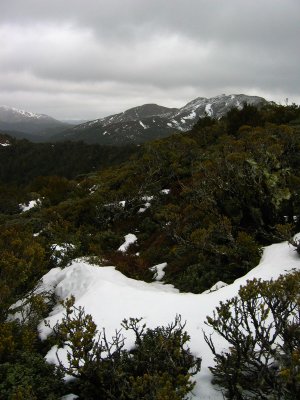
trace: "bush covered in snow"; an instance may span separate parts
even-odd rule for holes
[[[114,338],[108,339],[104,329],[100,334],[90,315],[85,313],[83,308],[74,306],[74,297],[63,302],[66,310],[63,320],[53,328],[54,339],[59,348],[67,347],[67,361],[63,361],[58,357],[62,371],[75,379],[72,385],[72,391],[84,399],[111,399],[120,400],[139,399],[176,400],[185,399],[187,395],[192,389],[195,384],[189,379],[200,370],[201,360],[192,355],[187,345],[189,338],[180,317],[176,317],[175,321],[167,326],[158,327],[154,329],[147,328],[145,324],[141,325],[141,320],[132,318],[123,321],[122,327],[134,336],[134,346],[128,351],[125,346],[125,339],[120,330],[116,332]]]

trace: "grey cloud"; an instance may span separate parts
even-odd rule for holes
[[[3,90],[0,97],[1,103],[24,101],[27,108],[45,106],[44,112],[54,111],[56,116],[70,115],[70,109],[74,106],[74,119],[81,112],[80,116],[97,117],[109,111],[113,112],[145,102],[163,102],[166,106],[180,105],[196,96],[209,96],[231,91],[265,95],[277,100],[288,96],[299,102],[300,79],[299,75],[300,56],[298,41],[300,34],[300,2],[296,0],[256,0],[250,1],[224,0],[81,0],[2,0],[0,6],[0,83]],[[10,82],[9,76],[14,77]]]
[[[180,32],[184,35],[206,39],[213,38],[220,40],[252,40],[258,38],[274,43],[274,40],[280,40],[299,32],[299,23],[300,4],[298,0],[255,0],[251,1],[229,0],[136,0],[63,0],[25,0],[2,0],[0,7],[0,20],[6,21],[8,20],[20,24],[57,21],[62,23],[66,21],[84,27],[88,27],[106,38],[115,37],[122,40],[121,33],[128,39],[128,35],[139,40],[139,35],[148,34],[156,30],[167,32]],[[268,39],[269,33],[273,36]]]

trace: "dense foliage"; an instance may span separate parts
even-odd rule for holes
[[[120,158],[131,155],[127,162],[77,177],[78,172],[87,171],[91,167],[89,154],[105,151],[101,147],[72,143],[54,144],[32,144],[22,141],[0,149],[5,159],[11,151],[10,163],[17,163],[21,160],[17,155],[22,147],[27,148],[25,160],[22,188],[14,186],[16,178],[3,169],[2,190],[0,205],[0,222],[5,227],[12,226],[38,236],[38,243],[44,248],[49,268],[56,263],[51,250],[54,245],[66,246],[70,249],[64,257],[64,265],[73,256],[95,256],[114,265],[130,277],[151,280],[152,276],[148,269],[156,263],[167,262],[166,281],[185,291],[201,292],[219,280],[230,282],[256,265],[259,259],[261,246],[279,240],[287,239],[299,226],[300,205],[298,193],[300,188],[299,159],[300,131],[296,122],[300,115],[299,106],[281,106],[269,104],[260,109],[247,105],[241,110],[234,109],[220,122],[207,117],[199,121],[191,132],[144,144],[135,155],[125,149]],[[128,232],[137,233],[138,242],[129,248],[126,255],[116,251]],[[20,204],[39,198],[38,206],[25,213],[20,213]],[[106,149],[103,165],[116,156],[115,150]],[[290,125],[277,125],[283,122]],[[44,175],[38,177],[38,171]]]
[[[133,278],[151,281],[154,274],[149,268],[158,263],[167,262],[165,282],[173,284],[182,291],[202,292],[220,280],[230,283],[256,265],[261,253],[261,246],[290,238],[300,227],[300,110],[298,106],[281,106],[270,104],[258,110],[249,106],[241,110],[233,110],[219,122],[207,117],[197,123],[191,132],[148,143],[136,149],[106,148],[78,143],[42,144],[11,140],[11,146],[0,146],[0,247],[2,256],[0,262],[0,373],[3,383],[0,387],[0,398],[42,398],[34,381],[31,386],[20,384],[19,375],[22,368],[29,378],[37,373],[26,362],[28,352],[35,356],[37,365],[41,363],[51,343],[41,343],[37,334],[37,323],[47,315],[54,303],[52,295],[34,296],[32,290],[44,273],[56,266],[65,267],[76,256],[91,256],[94,263],[115,265],[120,271]],[[144,387],[165,390],[163,384],[167,382],[172,391],[173,378],[164,379],[161,370],[134,376],[133,391]],[[53,386],[53,398],[63,391],[60,373],[54,366],[51,371],[44,365],[39,367],[41,379],[49,378],[44,387]],[[18,319],[6,319],[13,311],[8,307],[24,298],[30,312]],[[138,240],[123,253],[117,250],[129,232],[136,234]],[[166,328],[160,327],[152,339],[166,340]],[[27,211],[21,211],[33,199],[35,206]],[[144,334],[145,346],[152,333],[146,330]],[[153,376],[157,377],[154,388]],[[184,380],[183,388],[189,387]],[[300,243],[294,243],[299,250]]]
[[[14,363],[10,362],[4,363],[0,365],[0,398],[4,400],[56,400],[64,394],[63,387],[62,373],[54,366],[45,362],[45,359],[39,353],[25,352],[19,352],[17,358]]]
[[[216,366],[211,367],[214,378],[214,383],[222,387],[227,399],[237,400],[262,399],[276,400],[281,399],[292,400],[300,397],[300,271],[280,277],[277,281],[263,281],[257,280],[249,281],[247,285],[240,288],[239,296],[220,304],[213,316],[207,318],[207,324],[227,340],[231,348],[226,352],[218,353],[213,342],[213,336],[204,335],[206,340],[215,357]]]
[[[37,177],[46,176],[58,176],[72,179],[81,174],[85,174],[94,172],[102,168],[117,164],[125,160],[138,149],[134,146],[115,147],[111,146],[91,145],[81,142],[45,143],[32,143],[27,140],[17,140],[7,136],[5,137],[12,145],[1,148],[0,167],[0,184],[25,184],[30,182]]]

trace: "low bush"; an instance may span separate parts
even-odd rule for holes
[[[61,372],[53,365],[48,364],[42,356],[36,353],[28,352],[20,352],[17,359],[12,363],[8,362],[0,365],[0,399],[11,400],[57,400],[63,393],[64,385]]]
[[[85,399],[102,399],[125,400],[129,399],[174,400],[186,399],[195,384],[189,379],[200,370],[201,359],[194,357],[191,353],[187,345],[189,337],[185,330],[180,317],[176,317],[175,321],[166,327],[158,327],[154,329],[147,328],[145,324],[141,325],[139,319],[124,320],[122,325],[124,329],[134,334],[135,340],[135,346],[127,351],[125,347],[125,339],[120,331],[116,331],[114,338],[108,340],[104,329],[100,334],[90,315],[86,314],[84,309],[74,307],[74,299],[72,298],[64,303],[66,313],[60,324],[56,324],[53,330],[53,338],[58,348],[67,347],[67,363],[60,362],[60,368],[64,373],[74,377],[72,391]]]
[[[229,343],[229,351],[218,353],[213,342],[211,335],[204,334],[205,339],[215,357],[215,366],[210,368],[214,376],[214,383],[220,386],[224,392],[225,398],[229,399],[244,400],[248,399],[289,400],[300,398],[300,275],[300,271],[284,275],[277,280],[263,281],[254,279],[248,282],[246,286],[240,288],[239,295],[219,305],[214,313],[213,317],[207,317],[207,325],[211,327]]]

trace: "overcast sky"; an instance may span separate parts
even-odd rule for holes
[[[269,100],[284,103],[286,98],[291,102],[300,103],[300,0],[0,0],[0,103],[35,112],[48,114],[56,118],[91,119],[123,111],[128,108],[146,103],[155,103],[171,107],[180,107],[196,97],[210,97],[220,94],[242,93],[263,96]]]

